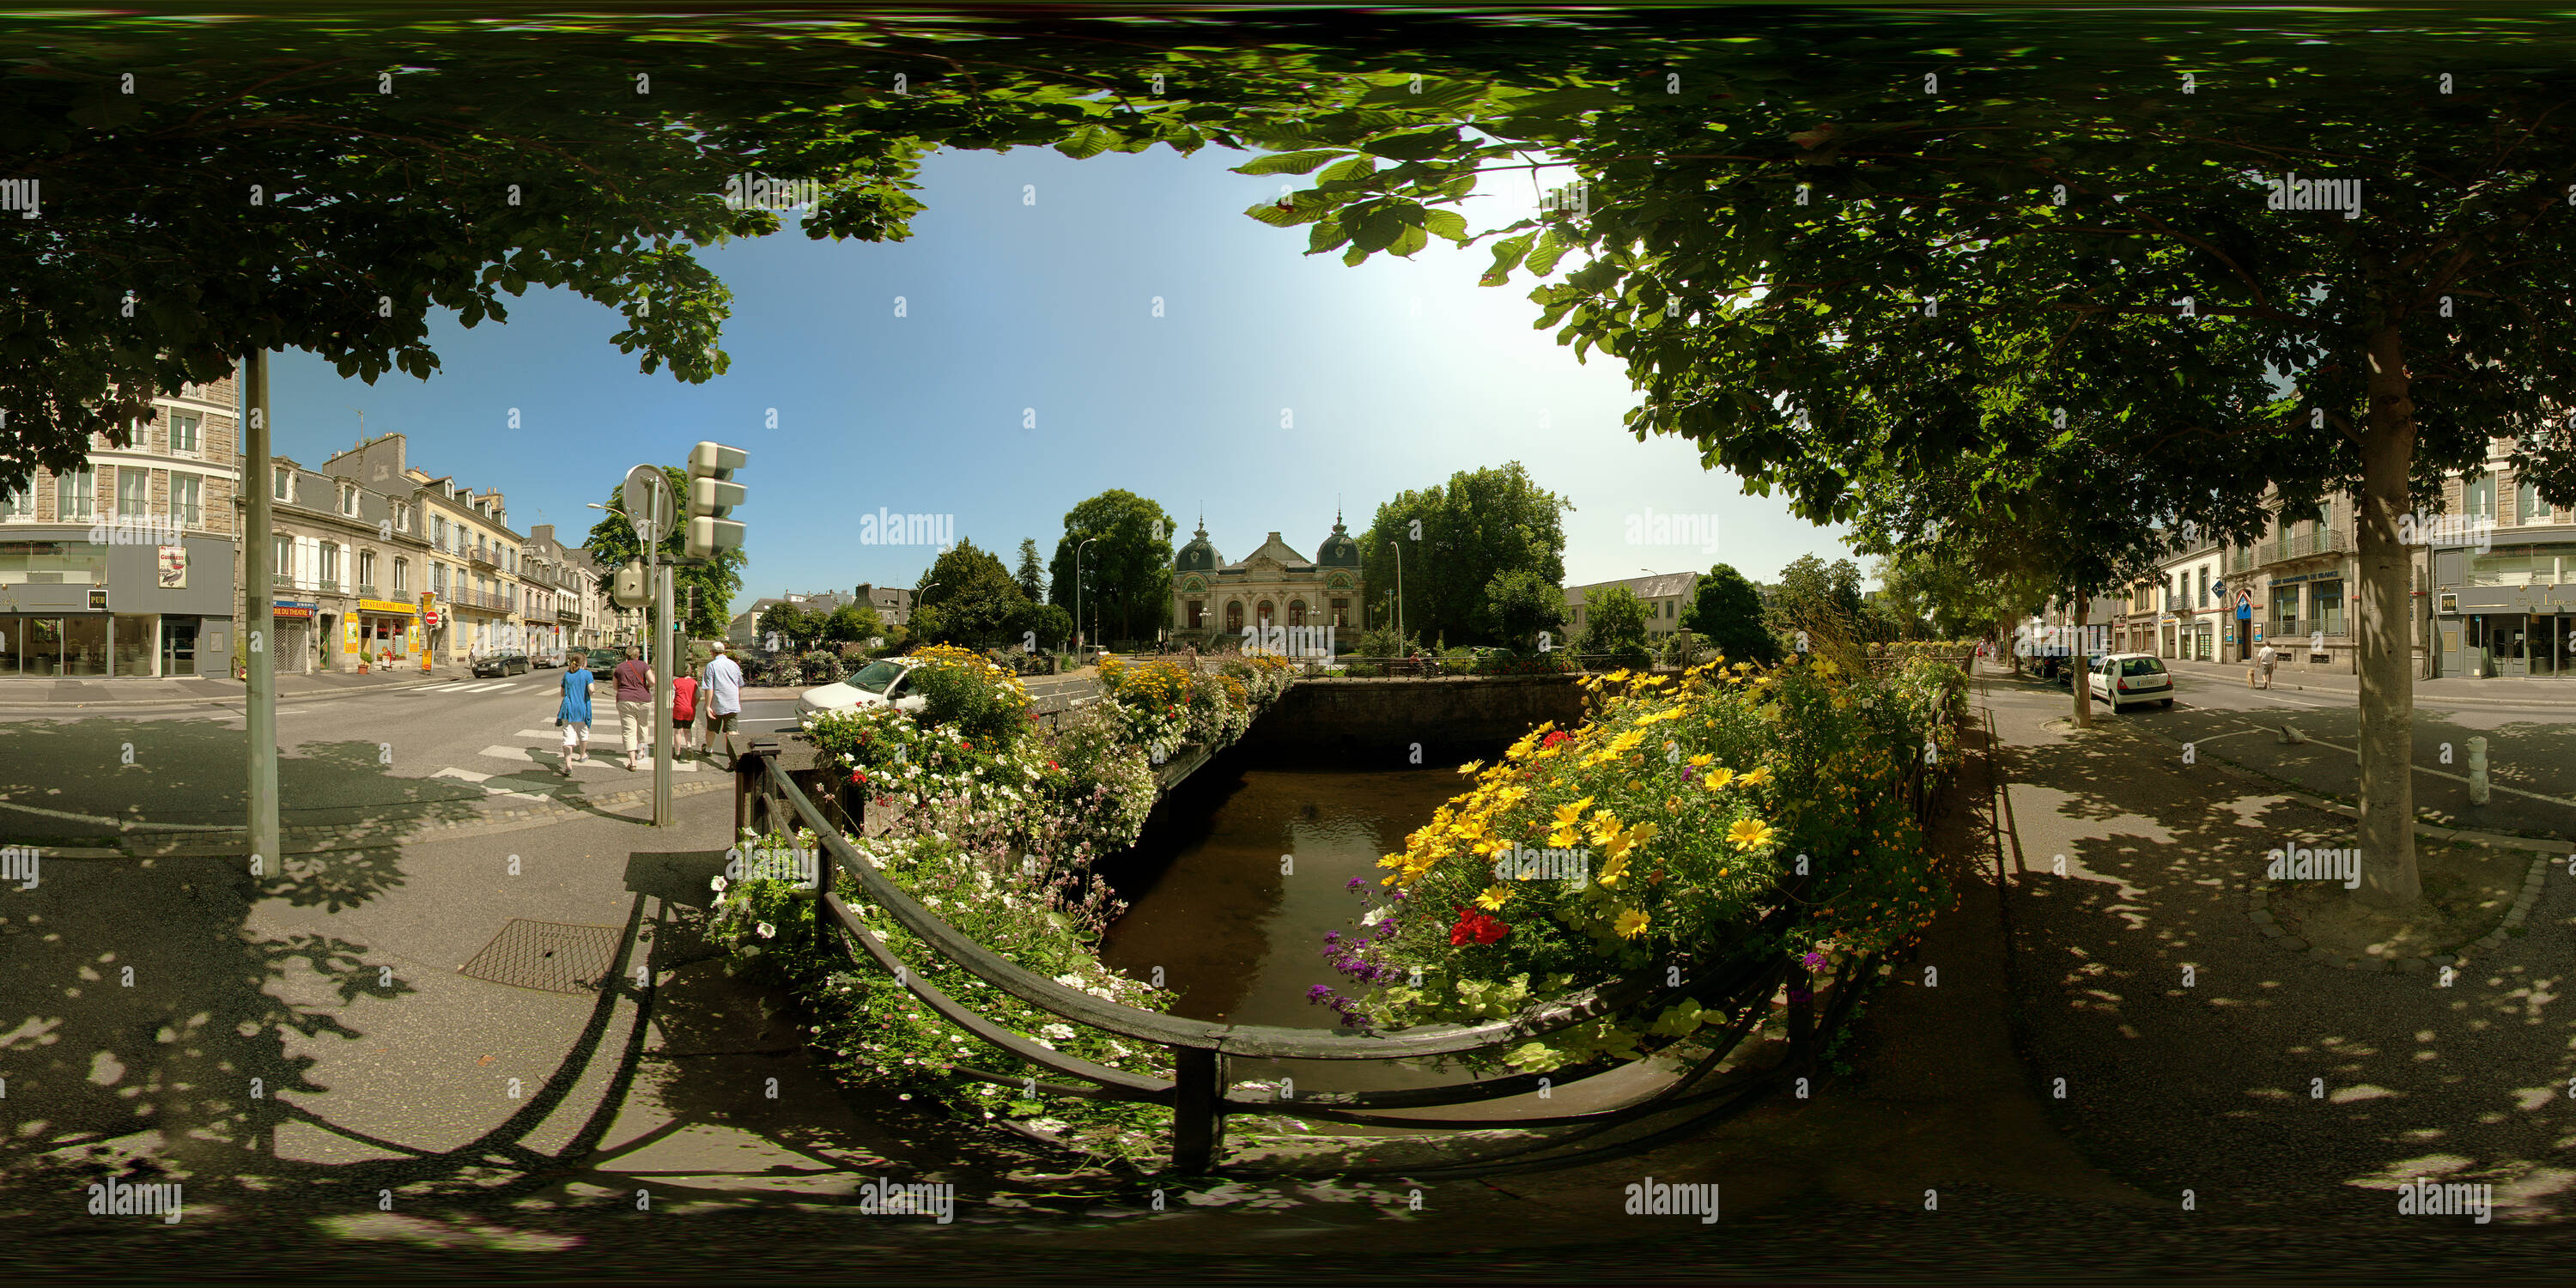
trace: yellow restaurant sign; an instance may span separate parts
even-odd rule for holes
[[[361,612],[411,616],[416,611],[413,606],[401,603],[367,599],[360,599],[359,606]]]

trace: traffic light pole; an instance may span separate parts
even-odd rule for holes
[[[656,636],[658,659],[655,665],[654,708],[655,751],[654,756],[653,822],[655,827],[671,827],[675,821],[672,794],[673,762],[672,703],[674,699],[676,629],[673,620],[673,568],[657,549],[655,562]]]

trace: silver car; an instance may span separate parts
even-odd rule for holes
[[[2155,703],[2166,709],[2174,705],[2172,677],[2160,660],[2152,655],[2140,653],[2118,653],[2104,656],[2093,663],[2089,676],[2092,697],[2110,702],[2115,712],[2131,706]]]

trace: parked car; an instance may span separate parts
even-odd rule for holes
[[[598,676],[605,677],[612,674],[617,663],[623,659],[623,650],[613,648],[600,648],[587,651],[588,669]]]
[[[880,659],[871,661],[844,680],[805,691],[798,698],[798,716],[800,724],[807,716],[833,712],[847,712],[870,706],[891,706],[900,711],[916,712],[926,705],[926,698],[911,686],[911,674],[920,664],[910,659]]]
[[[2116,653],[2098,659],[2088,676],[2093,698],[2110,702],[2115,712],[2129,706],[2156,703],[2165,709],[2173,705],[2173,688],[2171,676],[2158,658],[2142,653]]]
[[[480,655],[472,663],[471,674],[478,678],[488,676],[506,677],[515,674],[527,674],[531,668],[530,660],[526,654],[514,651],[502,651]]]

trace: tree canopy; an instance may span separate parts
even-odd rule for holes
[[[1749,661],[1765,664],[1779,660],[1778,644],[1763,621],[1763,605],[1758,589],[1733,566],[1719,562],[1698,582],[1693,600],[1684,609],[1681,626],[1704,639],[1721,655],[1731,661]]]
[[[1572,511],[1571,503],[1539,486],[1519,461],[1454,474],[1445,484],[1403,492],[1381,505],[1359,541],[1366,583],[1380,592],[1402,588],[1404,629],[1424,638],[1445,637],[1448,642],[1527,643],[1500,635],[1488,607],[1488,587],[1499,575],[1520,572],[1551,588],[1564,581],[1562,512]]]
[[[741,590],[746,557],[741,549],[730,549],[702,562],[681,563],[673,568],[674,608],[690,638],[722,638],[730,625],[732,597]],[[622,480],[609,491],[605,504],[612,510],[589,531],[585,542],[606,576],[614,577],[615,569],[642,556],[642,546],[623,511]],[[658,557],[671,562],[686,558],[685,535],[676,529],[657,543]],[[674,497],[685,496],[685,471],[677,467],[663,466]]]
[[[1064,517],[1064,529],[1051,562],[1050,602],[1072,608],[1077,604],[1075,573],[1078,554],[1081,580],[1077,632],[1099,631],[1094,643],[1151,637],[1169,617],[1176,524],[1158,503],[1122,489],[1109,489],[1078,504]]]

